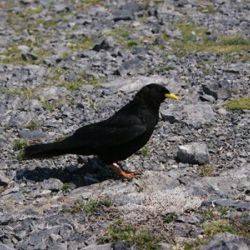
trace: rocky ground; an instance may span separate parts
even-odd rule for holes
[[[249,227],[250,209],[250,98],[249,69],[250,63],[250,5],[248,0],[227,1],[219,0],[208,1],[204,0],[133,1],[67,0],[54,1],[44,0],[0,1],[0,4],[0,167],[0,249],[105,249],[248,249],[250,245]],[[124,168],[145,171],[141,178],[131,181],[124,181],[118,178],[96,158],[69,155],[45,160],[23,160],[22,149],[26,144],[53,141],[71,133],[80,126],[107,118],[132,98],[137,89],[151,82],[167,84],[169,89],[182,97],[178,102],[168,101],[162,105],[160,121],[148,145],[124,162]]]

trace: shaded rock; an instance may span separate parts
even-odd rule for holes
[[[12,221],[13,217],[9,214],[0,213],[0,225],[7,225],[8,224]]]
[[[202,204],[202,206],[212,206],[212,207],[216,206],[232,208],[236,209],[240,211],[244,211],[246,210],[250,211],[250,202],[239,201],[235,200],[227,199],[217,199],[215,200],[203,201]]]
[[[234,235],[227,233],[223,234],[219,234],[215,235],[209,243],[205,246],[200,249],[204,250],[248,250],[250,246],[250,240]]]
[[[6,177],[4,173],[3,174],[1,170],[0,175],[0,186],[6,186],[10,183],[10,179],[7,177]]]
[[[113,40],[111,39],[103,39],[103,40],[96,44],[93,48],[93,50],[97,51],[98,53],[101,50],[108,50],[114,46]]]
[[[15,249],[5,244],[1,243],[0,244],[0,250],[15,250]]]
[[[215,84],[217,83],[209,84],[204,84],[202,85],[202,89],[205,95],[212,96],[215,100],[220,99],[224,100],[229,98],[231,97],[231,93],[229,88],[228,83],[225,82],[220,84],[221,83]]]
[[[56,191],[62,190],[63,186],[63,184],[59,179],[52,178],[44,180],[41,184],[42,188],[47,190]]]
[[[21,55],[22,59],[25,61],[31,60],[34,61],[38,59],[38,56],[36,54],[29,52],[25,52],[27,53],[22,52]]]
[[[180,161],[184,163],[197,164],[201,164],[199,165],[205,164],[209,162],[209,154],[208,149],[206,144],[194,142],[195,143],[192,143],[184,145],[178,147],[177,158]]]
[[[128,243],[124,242],[117,242],[113,244],[112,247],[113,250],[130,250],[131,249]]]

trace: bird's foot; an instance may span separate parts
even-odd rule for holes
[[[122,178],[129,179],[137,178],[143,173],[140,171],[136,171],[132,172],[132,171],[123,170],[117,163],[113,163],[111,166],[111,168],[116,174]]]

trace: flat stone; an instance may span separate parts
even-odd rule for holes
[[[47,134],[43,132],[43,131],[39,129],[40,130],[32,130],[24,129],[19,131],[19,136],[22,138],[31,140],[35,140],[39,139],[46,138]]]
[[[1,243],[0,244],[0,250],[15,250],[15,249],[5,244]]]
[[[202,202],[202,206],[216,206],[232,208],[236,209],[240,211],[246,211],[246,210],[250,211],[250,202],[246,202],[242,201],[227,199],[215,199],[217,200],[212,200],[204,201]]]
[[[209,153],[206,145],[207,144],[194,142],[195,143],[192,143],[184,145],[178,147],[177,158],[180,161],[184,163],[197,164],[201,164],[199,165],[205,164],[209,162]]]
[[[42,188],[46,190],[57,191],[58,191],[62,190],[63,186],[63,184],[59,179],[51,178],[49,179],[44,180],[41,184]]]

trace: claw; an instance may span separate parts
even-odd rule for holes
[[[139,177],[142,173],[142,171],[135,171],[135,172],[124,170],[116,163],[113,163],[111,167],[114,172],[119,176],[123,178],[131,180],[131,179],[135,178],[139,178]]]

